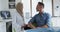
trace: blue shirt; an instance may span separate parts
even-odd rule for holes
[[[43,13],[41,14],[39,13],[37,14],[33,17],[32,18],[29,22],[30,23],[36,22],[37,26],[39,27],[44,25],[48,25],[49,27],[50,15],[47,13]]]

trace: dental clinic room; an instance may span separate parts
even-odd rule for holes
[[[60,21],[59,23],[60,19],[60,0],[0,0],[0,32],[60,32]]]

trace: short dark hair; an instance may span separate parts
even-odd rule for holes
[[[44,9],[44,3],[40,2],[38,2],[38,4],[43,6]]]

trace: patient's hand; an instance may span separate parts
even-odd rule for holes
[[[28,27],[29,27],[33,29],[37,28],[36,27],[30,23],[29,22]]]
[[[43,25],[45,26],[37,27],[38,28],[48,28],[48,25]]]
[[[48,25],[44,25],[44,26],[41,27],[43,28],[48,28]]]

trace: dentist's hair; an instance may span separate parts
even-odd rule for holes
[[[22,16],[23,16],[23,3],[19,2],[18,4],[17,2],[16,8],[17,12]]]

